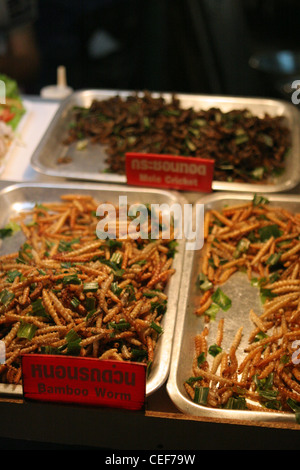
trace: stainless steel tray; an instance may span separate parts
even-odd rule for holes
[[[105,201],[117,204],[119,196],[127,196],[128,205],[137,202],[144,204],[148,203],[155,204],[178,204],[182,205],[186,203],[185,199],[178,193],[161,190],[141,189],[137,192],[135,188],[115,185],[100,185],[68,183],[61,184],[17,183],[3,188],[0,192],[0,227],[4,226],[10,217],[14,216],[20,211],[31,209],[37,203],[58,201],[61,194],[71,193],[90,194],[99,202]],[[146,396],[157,390],[166,380],[168,375],[174,328],[177,311],[177,305],[185,246],[185,239],[177,239],[178,245],[174,260],[173,266],[176,270],[169,283],[166,290],[168,297],[168,305],[162,323],[163,333],[158,341],[151,372],[146,383]],[[24,240],[20,231],[13,236],[6,239],[0,248],[0,255],[16,251]],[[7,394],[22,395],[22,385],[13,386],[0,383],[0,394]]]
[[[102,100],[117,94],[124,97],[129,95],[130,91],[94,90],[82,90],[74,93],[62,103],[31,158],[31,164],[36,171],[51,176],[93,181],[120,183],[126,183],[126,176],[106,172],[105,153],[101,145],[88,146],[85,150],[76,150],[76,145],[68,146],[62,144],[62,140],[66,137],[69,124],[72,120],[72,112],[73,106],[89,107],[93,99]],[[180,94],[176,94],[185,108],[194,107],[198,109],[206,109],[217,106],[225,112],[234,109],[247,108],[255,114],[261,116],[266,112],[273,116],[285,116],[292,135],[292,147],[286,161],[286,171],[271,184],[255,184],[213,181],[212,190],[243,191],[252,191],[254,185],[256,192],[277,192],[286,191],[296,186],[300,180],[300,140],[299,131],[300,127],[299,112],[292,104],[281,100],[258,98],[250,98]],[[56,159],[70,155],[71,161],[65,164],[58,164]],[[171,95],[167,93],[161,93],[168,100]]]
[[[173,344],[170,372],[166,387],[172,402],[183,412],[189,415],[204,417],[220,420],[240,420],[278,423],[288,422],[295,423],[295,415],[291,413],[267,412],[258,412],[246,410],[215,409],[196,404],[188,397],[183,384],[192,374],[192,364],[194,356],[194,336],[203,330],[203,318],[193,314],[199,298],[199,291],[196,285],[196,280],[199,273],[201,250],[197,251],[187,251],[185,256],[182,274],[182,281],[179,299],[180,310],[178,311]],[[253,323],[251,324],[249,318],[249,311],[251,306],[258,313],[262,311],[258,289],[249,283],[244,273],[236,273],[222,286],[222,290],[232,299],[232,306],[226,313],[224,317],[225,321],[226,336],[224,332],[223,346],[228,351],[238,328],[243,324],[243,338],[239,348],[238,361],[242,358],[242,351],[247,344],[248,334],[253,331]],[[211,195],[205,196],[196,202],[200,204],[205,204],[205,210],[218,209],[227,205],[232,205],[253,199],[253,194],[216,193]],[[286,195],[268,195],[270,204],[275,203],[292,210],[300,210],[300,196]],[[207,342],[212,345],[215,340],[218,321],[211,321]]]

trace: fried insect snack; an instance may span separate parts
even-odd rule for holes
[[[75,142],[78,148],[95,143],[99,143],[104,146],[107,157],[106,161],[110,172],[125,175],[125,158],[126,152],[165,154],[214,159],[214,179],[221,181],[250,182],[273,181],[285,170],[286,158],[291,148],[291,133],[283,116],[255,115],[247,109],[234,109],[225,113],[216,106],[209,109],[184,108],[176,95],[172,95],[170,100],[146,91],[142,93],[134,93],[127,97],[115,96],[102,100],[94,100],[89,107],[74,107],[72,120],[64,144],[69,145]]]
[[[117,238],[99,239],[95,232],[99,218],[96,213],[99,203],[90,196],[81,194],[66,194],[57,202],[38,204],[31,210],[20,214],[13,221],[23,232],[25,241],[17,252],[4,254],[0,258],[0,340],[6,344],[6,362],[0,365],[0,382],[18,384],[21,380],[20,358],[23,353],[63,354],[126,361],[138,361],[146,363],[150,371],[158,339],[163,332],[162,321],[167,308],[167,295],[163,292],[175,270],[171,267],[175,250],[172,229],[168,240],[160,236],[156,239],[136,237],[118,238],[120,231],[117,227]],[[119,209],[116,205],[116,215]]]
[[[194,402],[214,408],[243,409],[259,411],[294,412],[298,421],[300,402],[300,387],[299,348],[297,344],[300,338],[300,213],[290,211],[280,206],[271,205],[265,197],[255,195],[252,201],[218,210],[207,211],[205,217],[205,250],[202,258],[201,271],[199,278],[201,292],[200,303],[195,310],[195,314],[202,317],[204,321],[203,331],[196,334],[194,340],[195,353],[192,366],[192,376],[184,384],[187,394]],[[249,336],[245,350],[239,350],[243,333],[243,325],[237,325],[237,331],[228,350],[222,348],[226,331],[226,318],[212,317],[215,313],[213,307],[217,299],[223,301],[223,310],[227,309],[226,314],[230,316],[230,300],[225,295],[221,296],[222,286],[236,271],[243,271],[250,282],[259,288],[262,301],[262,312],[249,311],[249,317],[253,325],[253,330]],[[218,327],[214,344],[208,344],[208,333],[212,321],[217,321]]]

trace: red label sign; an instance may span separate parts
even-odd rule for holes
[[[107,360],[101,360],[94,358],[83,358],[64,356],[27,354],[22,357],[22,374],[24,398],[41,401],[85,404],[139,410],[144,406],[145,400],[146,374],[146,364]]]
[[[189,191],[212,192],[212,185],[214,165],[214,160],[190,157],[154,154],[126,153],[126,169],[127,183],[131,185],[173,189]]]

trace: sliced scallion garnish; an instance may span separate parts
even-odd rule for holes
[[[99,287],[99,285],[97,281],[92,281],[94,282],[87,282],[83,284],[83,291],[86,292],[88,291],[93,292],[97,291]]]
[[[31,323],[27,323],[22,321],[20,325],[17,333],[17,337],[20,338],[24,338],[30,340],[32,339],[38,327],[35,325]]]
[[[202,405],[206,405],[209,391],[209,387],[197,386],[195,388],[194,402]]]
[[[3,305],[7,307],[11,302],[14,299],[15,295],[14,293],[9,291],[6,289],[4,289],[0,294],[0,301]]]
[[[63,277],[63,284],[73,284],[77,285],[81,284],[81,281],[77,274],[70,274],[72,275],[67,275]]]
[[[213,302],[219,306],[222,310],[226,311],[231,307],[232,303],[230,298],[219,288],[217,288],[217,290],[213,293],[212,298]]]

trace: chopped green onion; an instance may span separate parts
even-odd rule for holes
[[[15,233],[21,230],[20,226],[15,222],[12,221],[7,224],[6,225],[4,228],[0,229],[0,238],[3,239],[7,237],[11,236]]]
[[[111,290],[115,295],[119,296],[122,291],[122,288],[118,287],[118,283],[116,281],[111,284]]]
[[[105,240],[106,246],[107,244],[109,248],[122,247],[122,243],[119,241],[111,239],[107,239]]]
[[[146,350],[138,349],[132,349],[131,352],[132,358],[136,360],[142,360],[142,359],[147,357],[147,352]]]
[[[258,391],[270,389],[273,385],[273,373],[270,373],[268,376],[262,379],[259,379],[257,374],[253,376],[253,380],[255,384]]]
[[[0,294],[0,301],[6,308],[9,305],[14,298],[15,297],[14,293],[10,292],[6,289],[4,289]]]
[[[287,403],[293,411],[300,411],[300,402],[296,402],[296,401],[290,398],[288,398],[287,401]]]
[[[295,414],[295,418],[297,423],[300,424],[300,403],[290,398],[288,398],[287,401],[287,403],[294,412]]]
[[[78,150],[82,150],[86,148],[88,144],[88,140],[86,139],[81,139],[83,140],[79,140],[76,145],[76,149]]]
[[[186,384],[187,383],[191,385],[195,382],[197,381],[201,381],[203,378],[202,376],[199,376],[195,377],[190,377],[190,378],[186,380]]]
[[[106,258],[102,258],[101,257],[100,262],[107,265],[112,268],[116,277],[122,277],[125,271],[124,269],[120,269],[117,264],[113,262],[110,260],[104,259]]]
[[[61,265],[62,268],[65,269],[69,269],[72,265],[72,263],[70,262],[62,262]]]
[[[15,280],[16,277],[23,278],[23,277],[22,273],[16,270],[12,270],[7,273],[7,281],[11,283]]]
[[[38,271],[40,275],[46,275],[46,272],[44,270],[40,269],[37,268]]]
[[[277,401],[278,391],[273,389],[273,372],[267,376],[267,377],[263,379],[259,379],[257,375],[253,375],[253,380],[256,386],[256,390],[261,398],[263,402],[264,406],[270,409],[280,409],[281,407],[280,403]]]
[[[85,306],[87,310],[87,311],[91,311],[95,309],[96,301],[97,300],[93,297],[87,297],[85,301]]]
[[[90,310],[86,316],[86,321],[87,321],[91,318],[92,318],[96,311],[97,310],[91,310],[91,312]]]
[[[55,355],[59,355],[61,352],[59,348],[48,345],[44,346],[41,346],[41,352],[42,354]]]
[[[75,297],[74,296],[70,302],[71,306],[75,309],[77,309],[80,304],[80,302],[78,298]]]
[[[150,122],[149,117],[145,116],[144,118],[143,116],[143,121],[144,127],[148,129],[149,127],[150,129]]]
[[[206,361],[205,353],[203,351],[197,358],[197,363],[198,367]]]
[[[225,406],[226,409],[231,409],[242,410],[247,409],[245,397],[230,397],[227,402]]]
[[[165,313],[167,308],[167,300],[163,300],[162,302],[151,302],[151,311],[155,311],[156,310],[158,315],[161,315]]]
[[[261,180],[263,178],[265,170],[264,167],[258,167],[254,169],[251,173],[251,174],[254,179]]]
[[[274,224],[272,225],[268,225],[260,228],[258,232],[259,232],[261,242],[262,241],[266,241],[273,236],[274,238],[278,238],[282,233],[278,226],[279,225]]]
[[[259,287],[265,283],[266,282],[266,278],[263,278],[259,279],[255,277],[251,279],[251,285],[255,287]]]
[[[161,292],[162,291],[152,290],[150,291],[144,292],[143,295],[148,298],[152,298],[156,296],[157,296],[157,292]]]
[[[268,204],[269,202],[269,201],[266,197],[256,194],[255,194],[252,201],[253,205],[255,206],[264,204]]]
[[[42,204],[38,203],[36,203],[35,206],[36,209],[44,210],[45,211],[49,211],[49,208],[48,208]]]
[[[152,366],[153,361],[149,361],[147,362],[146,377],[148,378],[150,374]]]
[[[167,116],[179,116],[180,114],[180,110],[174,109],[164,109],[166,110],[162,110],[161,113]]]
[[[1,229],[0,230],[0,239],[3,239],[12,235],[12,230],[9,228],[3,228]]]
[[[66,335],[65,340],[66,338],[67,344],[67,353],[71,355],[78,355],[80,352],[81,345],[80,347],[81,340],[80,336],[74,330],[70,330]]]
[[[119,268],[119,266],[122,261],[122,254],[120,252],[117,252],[113,253],[110,259],[111,262],[116,264]]]
[[[276,297],[277,294],[275,294],[269,289],[261,288],[260,291],[261,302],[264,304],[266,300],[271,298]]]
[[[28,258],[31,259],[33,258],[32,252],[31,254],[32,247],[30,244],[26,243],[25,242],[19,251],[18,256],[16,259],[16,261],[17,263],[26,264],[28,263]]]
[[[226,311],[230,308],[232,303],[230,298],[219,288],[217,288],[217,289],[212,296],[212,298],[213,302],[217,304],[218,306],[222,308],[222,310]]]
[[[196,145],[189,139],[185,139],[185,143],[188,148],[191,152],[194,152],[196,149]]]
[[[266,145],[269,147],[273,147],[274,143],[272,137],[266,134],[260,134],[261,141]]]
[[[200,130],[196,128],[189,128],[188,131],[189,132],[195,136],[195,137],[199,137],[200,135]]]
[[[204,291],[210,290],[213,286],[212,282],[207,279],[207,276],[202,273],[200,273],[197,279],[197,284],[200,289]]]
[[[222,350],[223,349],[219,346],[215,344],[210,346],[208,351],[210,355],[213,355],[211,356],[216,357]]]
[[[196,386],[195,389],[194,402],[202,405],[206,405],[209,391],[209,387]]]
[[[267,337],[267,334],[261,331],[255,336],[254,341],[255,342],[257,342]]]
[[[63,284],[71,284],[80,285],[81,283],[81,281],[77,274],[70,274],[72,275],[68,275],[64,277],[63,278]]]
[[[151,322],[150,327],[155,330],[158,334],[162,334],[163,332],[163,331],[162,327],[158,325],[154,322]]]
[[[72,249],[72,245],[80,242],[80,239],[78,238],[74,238],[74,239],[70,241],[66,241],[62,240],[59,242],[58,251],[61,252],[69,251]]]
[[[284,354],[280,359],[280,363],[282,364],[286,364],[290,362],[290,356],[288,354]]]
[[[41,299],[38,299],[33,302],[32,303],[32,314],[36,316],[47,316],[46,311],[44,307]]]
[[[261,397],[268,400],[272,400],[276,399],[278,395],[278,391],[274,390],[261,390],[259,393]]]
[[[91,282],[87,282],[83,284],[83,291],[86,292],[88,291],[93,292],[97,291],[99,287],[99,285],[97,281],[93,281]]]
[[[205,315],[209,316],[211,320],[214,320],[218,312],[220,307],[217,304],[213,303],[212,303],[208,309],[204,312],[204,316]]]
[[[247,251],[250,245],[250,240],[244,238],[240,240],[239,241],[235,250],[233,254],[233,256],[235,259],[239,257],[241,253],[243,253]]]
[[[246,134],[242,134],[238,136],[235,139],[235,143],[238,145],[240,145],[244,143],[248,142],[249,138]]]
[[[22,321],[20,325],[17,333],[17,337],[20,338],[24,338],[30,340],[32,339],[38,327],[35,325],[31,323],[27,323]]]
[[[197,119],[196,119],[191,122],[192,126],[197,127],[203,127],[207,125],[207,121],[205,119],[199,118]]]
[[[130,327],[130,323],[125,321],[126,320],[121,320],[117,323],[118,322],[112,322],[108,323],[109,328],[115,329],[117,330],[121,330],[128,329]]]
[[[271,265],[269,266],[273,266],[276,265],[279,261],[281,257],[282,253],[274,253],[270,255],[266,262],[266,264]]]
[[[128,296],[128,301],[136,300],[135,291],[134,286],[132,284],[128,284],[125,288],[125,292]]]
[[[270,283],[274,283],[276,281],[280,278],[280,274],[279,273],[275,271],[275,272],[270,275],[269,279]]]

